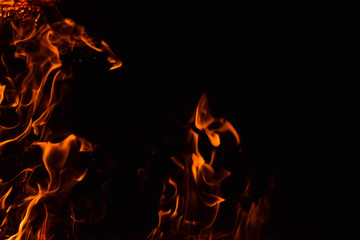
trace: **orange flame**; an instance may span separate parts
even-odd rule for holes
[[[37,184],[37,189],[32,188],[30,185],[26,185],[27,191],[26,196],[20,204],[20,210],[18,210],[23,216],[18,228],[18,232],[11,236],[8,240],[33,239],[49,239],[47,226],[50,219],[47,204],[48,199],[56,197],[58,202],[61,198],[66,198],[75,184],[83,179],[87,170],[79,171],[76,167],[76,163],[77,159],[76,155],[83,144],[81,141],[79,147],[79,139],[73,134],[68,136],[65,140],[59,143],[50,143],[38,142],[33,144],[39,146],[43,149],[42,154],[43,162],[48,173],[49,177],[46,187],[42,187],[40,183]],[[35,234],[33,231],[33,222],[37,219],[39,214],[37,209],[42,207],[45,214],[42,225]]]
[[[93,151],[94,145],[81,137],[68,133],[66,129],[54,132],[49,123],[53,111],[61,102],[64,94],[58,86],[66,79],[71,79],[72,75],[71,66],[63,66],[63,56],[77,48],[85,48],[93,52],[101,52],[105,54],[109,63],[109,71],[119,67],[123,64],[116,56],[105,42],[96,43],[87,34],[83,26],[78,25],[72,19],[64,19],[54,23],[48,23],[40,10],[34,12],[38,13],[35,18],[22,18],[24,21],[12,21],[10,15],[14,13],[22,14],[24,7],[40,9],[40,5],[54,3],[55,1],[46,0],[34,1],[8,1],[0,0],[0,23],[8,24],[12,31],[12,38],[8,44],[15,50],[13,57],[26,65],[12,66],[8,56],[1,52],[0,97],[0,116],[13,116],[0,120],[0,164],[9,158],[8,153],[19,147],[32,154],[32,162],[21,162],[18,166],[28,166],[11,179],[0,179],[0,216],[2,220],[0,227],[0,238],[10,240],[30,239],[43,240],[53,239],[54,235],[50,229],[58,218],[55,213],[59,207],[68,197],[71,191],[76,184],[84,179],[87,173],[87,167],[80,161],[80,153]],[[63,221],[76,220],[71,208],[71,214]],[[11,21],[1,22],[1,17]],[[53,141],[57,139],[64,139],[60,141]],[[42,172],[42,177],[37,177]]]
[[[177,172],[169,173],[163,184],[163,193],[160,199],[160,209],[158,213],[159,219],[157,226],[147,238],[152,240],[173,239],[217,239],[258,240],[262,239],[264,226],[269,219],[270,203],[271,196],[274,186],[270,178],[268,192],[257,200],[252,202],[250,209],[246,209],[239,202],[237,206],[236,217],[232,232],[226,233],[213,233],[214,227],[220,208],[220,204],[226,200],[221,195],[221,184],[225,179],[231,175],[230,171],[223,167],[219,167],[221,159],[216,153],[219,147],[229,143],[222,137],[231,135],[238,148],[240,147],[240,137],[231,123],[223,118],[216,118],[210,114],[208,100],[204,93],[199,99],[196,110],[190,124],[196,127],[188,129],[188,148],[183,155],[170,157],[171,159],[178,168]],[[208,138],[212,154],[202,155],[199,146],[199,141],[206,139],[206,138],[199,139],[201,133]],[[249,199],[252,183],[250,177],[245,191],[239,196],[243,199]],[[203,157],[208,155],[210,159]]]
[[[264,195],[259,198],[257,202],[252,202],[250,209],[248,211],[242,207],[240,203],[238,204],[237,209],[237,217],[236,222],[234,226],[234,239],[245,240],[260,240],[262,236],[264,226],[267,222],[269,218],[270,213],[270,200],[274,187],[273,181],[271,178],[268,183],[268,192]],[[249,195],[249,190],[251,185],[251,181],[249,178],[248,184],[243,194],[244,199]]]
[[[1,103],[2,102],[4,98],[4,94],[5,88],[7,86],[4,85],[3,87],[0,83],[0,105]]]
[[[205,235],[210,240],[212,233],[212,229],[218,213],[221,202],[226,201],[221,196],[220,186],[224,179],[230,176],[230,172],[224,168],[214,169],[214,164],[216,157],[216,148],[220,146],[221,142],[221,135],[226,132],[230,132],[233,136],[238,146],[240,143],[240,138],[232,125],[226,120],[222,118],[215,118],[209,113],[208,102],[205,93],[199,100],[195,114],[193,118],[195,126],[198,130],[205,132],[213,149],[211,159],[205,160],[201,154],[199,148],[199,134],[193,129],[188,129],[189,152],[181,156],[174,156],[170,159],[179,167],[179,172],[174,174],[174,178],[170,177],[164,181],[163,195],[160,199],[159,224],[150,234],[149,239],[166,239],[179,233],[184,231],[192,235],[198,234],[200,240]],[[171,197],[167,197],[165,193],[169,188],[175,189],[174,193]]]
[[[5,209],[5,203],[6,199],[9,195],[12,190],[13,187],[11,186],[7,192],[0,198],[0,209],[3,210]]]
[[[51,133],[46,128],[52,112],[56,105],[60,102],[62,97],[55,94],[55,85],[60,82],[71,77],[71,71],[61,68],[62,64],[61,56],[77,47],[87,46],[96,51],[103,52],[107,54],[111,64],[110,70],[120,67],[122,63],[116,57],[109,47],[105,42],[101,42],[101,46],[96,46],[92,39],[86,35],[84,27],[78,25],[70,19],[65,19],[61,21],[53,24],[45,24],[39,27],[35,22],[31,23],[25,27],[12,25],[13,29],[13,44],[16,48],[15,57],[22,59],[27,62],[27,75],[19,74],[13,78],[5,76],[7,81],[5,85],[1,85],[1,98],[7,102],[6,106],[1,105],[1,109],[13,109],[18,116],[18,119],[23,119],[24,107],[28,111],[27,116],[23,121],[19,121],[12,126],[8,127],[2,126],[1,130],[2,134],[14,135],[14,138],[9,138],[0,142],[0,147],[10,142],[16,141],[20,141],[32,133],[36,135],[43,134],[40,138],[45,139],[51,137],[43,135]],[[49,81],[52,85],[49,98],[46,96],[45,87]],[[9,134],[9,132],[17,132],[21,131],[21,134]],[[34,45],[35,51],[28,47],[30,45]],[[20,89],[15,87],[20,84]]]
[[[230,122],[229,122],[223,118],[219,118],[217,119],[212,116],[209,111],[208,101],[207,100],[206,95],[203,94],[200,99],[196,110],[195,121],[195,126],[200,130],[205,131],[211,143],[214,147],[218,147],[220,144],[220,140],[219,133],[230,132],[231,132],[234,137],[235,137],[237,145],[241,144],[240,143],[240,139],[235,129]],[[220,124],[220,127],[215,128],[211,130],[210,126],[216,123]]]

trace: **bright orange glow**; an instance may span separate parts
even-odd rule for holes
[[[0,104],[1,104],[4,98],[4,94],[5,88],[7,86],[3,85],[0,84]]]
[[[0,209],[3,210],[5,209],[5,203],[6,199],[9,195],[12,190],[13,187],[11,186],[7,192],[0,198]]]
[[[13,5],[14,4],[14,0],[1,0],[0,3],[0,4],[5,5]]]
[[[55,5],[57,0],[0,0],[0,19],[3,18],[8,18],[21,19],[26,21],[31,20],[33,16],[39,14],[42,10],[42,6],[53,6]]]

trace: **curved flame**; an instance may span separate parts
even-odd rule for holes
[[[196,128],[206,134],[213,149],[210,160],[205,160],[199,149],[199,134],[191,128],[188,131],[189,148],[190,152],[180,156],[174,156],[170,159],[179,167],[179,171],[174,174],[175,181],[171,177],[165,180],[163,191],[164,193],[160,199],[159,221],[158,225],[149,236],[149,239],[167,239],[181,232],[186,232],[191,235],[207,236],[211,240],[212,230],[220,207],[220,203],[226,201],[221,196],[220,186],[223,180],[230,176],[230,171],[223,169],[215,169],[214,165],[216,150],[221,144],[221,135],[226,132],[230,132],[234,137],[237,145],[240,145],[240,138],[232,125],[226,120],[222,118],[215,118],[210,114],[206,95],[204,93],[199,100],[193,119]],[[166,197],[165,193],[169,187],[175,188],[174,194],[170,197]]]

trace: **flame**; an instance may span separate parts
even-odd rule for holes
[[[14,138],[1,141],[0,146],[15,141],[20,141],[31,133],[37,135],[42,134],[42,139],[50,138],[43,135],[50,132],[46,128],[52,112],[56,105],[60,102],[62,97],[55,94],[56,85],[71,77],[71,71],[68,69],[61,69],[62,63],[61,56],[77,47],[87,46],[96,51],[107,53],[111,61],[111,67],[108,69],[115,69],[121,66],[121,61],[116,59],[115,55],[104,41],[98,48],[91,38],[87,36],[84,27],[76,25],[71,19],[65,19],[51,25],[45,24],[38,27],[35,22],[31,23],[25,27],[16,26],[12,23],[13,31],[13,44],[16,48],[15,57],[22,59],[27,62],[27,75],[19,74],[13,78],[6,76],[7,81],[5,86],[1,86],[2,98],[7,100],[8,104],[0,107],[10,110],[14,108],[14,112],[18,115],[18,119],[23,119],[24,108],[28,110],[27,116],[23,121],[19,121],[12,126],[8,127],[2,126],[1,131],[22,131],[21,134],[16,134]],[[50,96],[46,97],[45,87],[48,82],[52,84]],[[27,46],[34,45],[35,52]],[[22,83],[19,90],[16,86]]]
[[[1,85],[0,83],[0,105],[3,100],[4,98],[4,93],[6,86],[5,85]]]
[[[263,229],[265,225],[269,219],[270,211],[270,201],[271,197],[274,187],[273,179],[271,177],[268,183],[268,192],[264,195],[260,197],[257,201],[252,202],[249,210],[245,210],[240,203],[237,206],[237,217],[236,222],[234,226],[234,239],[245,240],[258,240],[262,239]],[[242,197],[245,198],[249,196],[249,193],[252,183],[250,178],[247,185]]]
[[[20,209],[16,210],[23,216],[18,228],[17,232],[7,239],[9,240],[19,240],[23,238],[28,239],[48,239],[48,223],[51,219],[49,213],[47,205],[50,205],[51,198],[56,198],[56,201],[66,198],[75,184],[83,179],[86,173],[87,169],[80,171],[76,168],[77,164],[74,162],[78,160],[76,155],[81,147],[76,136],[72,134],[67,137],[66,139],[59,143],[43,142],[32,143],[35,146],[39,146],[42,150],[42,159],[49,177],[46,186],[42,187],[39,182],[35,190],[31,185],[26,185],[27,190],[25,193],[26,197],[19,204]],[[35,233],[32,225],[39,218],[38,208],[43,208],[44,214],[45,214],[42,225]],[[27,177],[30,181],[31,175]],[[31,171],[35,171],[35,169],[31,169]]]
[[[195,125],[197,129],[204,131],[207,135],[211,143],[214,147],[218,147],[220,144],[220,140],[219,133],[230,132],[234,136],[236,140],[236,144],[239,145],[240,143],[240,138],[238,134],[232,124],[223,118],[215,118],[210,114],[209,109],[208,102],[205,94],[203,94],[200,99],[196,110],[195,121]],[[214,129],[210,128],[212,124],[216,124],[217,123],[221,126]]]
[[[50,229],[56,224],[67,226],[67,222],[73,222],[72,229],[65,230],[67,234],[74,233],[74,225],[76,221],[73,209],[61,219],[57,214],[65,203],[74,186],[86,177],[88,166],[81,157],[82,152],[90,152],[94,151],[94,145],[83,138],[70,133],[66,129],[54,130],[50,122],[54,110],[62,101],[65,94],[59,86],[63,85],[64,81],[72,78],[72,69],[70,64],[63,64],[64,56],[75,49],[80,48],[87,53],[100,52],[106,55],[109,65],[108,71],[121,67],[122,63],[103,40],[99,44],[88,36],[84,27],[67,18],[51,23],[47,22],[42,10],[42,5],[54,6],[55,0],[22,0],[16,1],[0,0],[0,24],[6,24],[11,30],[11,38],[7,39],[10,48],[14,50],[13,56],[9,56],[2,52],[0,68],[0,127],[0,164],[8,161],[20,168],[18,172],[0,179],[0,216],[2,220],[0,227],[0,238],[10,240],[30,239],[45,240],[54,238],[54,232]],[[20,154],[15,159],[11,153],[19,150]],[[17,65],[11,64],[14,58],[21,64]],[[32,155],[29,161],[22,153]]]
[[[6,199],[9,195],[12,190],[13,187],[11,186],[7,192],[0,198],[0,204],[1,210],[4,210],[5,208],[5,203]]]
[[[221,196],[221,185],[223,181],[231,175],[230,171],[220,165],[222,156],[218,156],[217,151],[225,144],[230,144],[231,138],[225,138],[225,136],[231,136],[237,147],[240,148],[240,137],[232,124],[224,118],[217,118],[210,114],[208,99],[204,93],[200,98],[195,111],[188,128],[188,144],[187,149],[182,155],[170,157],[172,161],[177,167],[177,171],[168,173],[163,184],[163,192],[159,202],[160,209],[158,213],[158,224],[147,238],[151,240],[174,239],[217,239],[258,240],[262,239],[265,225],[269,218],[270,204],[270,200],[274,185],[272,179],[269,180],[268,192],[257,200],[252,199],[250,195],[253,185],[250,177],[246,188],[240,196],[241,201],[237,204],[236,211],[236,220],[233,227],[233,230],[227,233],[214,232],[214,228],[220,209],[220,204],[227,200]],[[207,137],[210,148],[211,154],[201,154],[198,142],[206,140]],[[242,201],[244,199],[252,201],[249,209],[242,206]],[[203,134],[204,138],[200,138],[200,134]]]
[[[186,154],[179,156],[173,156],[171,159],[179,168],[177,172],[165,180],[163,188],[163,194],[160,199],[159,221],[157,226],[148,237],[150,239],[166,239],[182,232],[187,232],[193,236],[198,235],[199,239],[205,236],[209,239],[211,238],[213,227],[220,207],[220,203],[226,201],[221,196],[220,186],[224,179],[230,176],[230,171],[223,168],[214,168],[214,164],[216,160],[216,150],[221,144],[221,136],[225,133],[230,132],[234,138],[237,145],[240,145],[240,138],[232,125],[226,120],[222,118],[215,118],[210,114],[206,95],[204,93],[199,100],[193,119],[196,130],[188,128],[188,146],[189,150]],[[199,150],[199,135],[198,131],[204,132],[207,136],[212,147],[212,153],[210,159],[204,159]],[[170,197],[165,194],[170,188],[174,189],[173,193]]]
[[[74,134],[70,134],[66,139],[61,142],[57,143],[45,142],[38,142],[33,145],[38,145],[42,150],[42,157],[44,165],[49,175],[49,182],[47,187],[47,191],[57,191],[61,186],[64,190],[65,185],[64,184],[65,181],[70,181],[71,184],[81,181],[84,177],[86,173],[86,169],[83,173],[79,173],[74,176],[74,172],[68,168],[65,168],[65,164],[66,164],[69,158],[72,148],[77,147],[76,151],[81,152],[85,150],[91,151],[91,149],[84,148],[83,145],[89,145],[89,142],[86,142],[82,139],[78,139]],[[72,179],[67,176],[67,171],[71,171]],[[80,142],[80,146],[78,146],[78,141]],[[71,166],[74,167],[74,161]]]

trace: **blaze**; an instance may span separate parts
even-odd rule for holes
[[[68,197],[75,185],[86,177],[88,167],[86,158],[82,157],[85,152],[91,153],[94,149],[94,145],[82,137],[74,135],[66,129],[54,128],[50,123],[54,109],[61,103],[65,95],[63,86],[65,82],[72,79],[72,66],[64,63],[64,56],[79,48],[88,54],[99,52],[103,53],[108,61],[108,71],[119,67],[123,64],[104,41],[96,42],[88,36],[83,26],[76,24],[73,20],[64,18],[52,23],[48,22],[42,10],[43,5],[55,7],[55,0],[22,0],[16,1],[0,0],[0,24],[9,31],[4,39],[8,44],[7,48],[12,50],[11,55],[7,51],[1,52],[0,77],[0,164],[14,166],[6,176],[0,178],[0,238],[9,240],[32,239],[42,240],[54,238],[55,233],[52,229],[55,223],[66,226],[64,223],[73,221],[73,226],[64,230],[70,238],[70,233],[74,234],[75,217],[72,210],[66,203]],[[65,208],[68,213],[60,217],[57,213]]]
[[[15,166],[9,169],[0,168],[1,173],[10,172],[0,178],[0,238],[9,240],[32,239],[41,240],[58,239],[54,226],[59,225],[68,239],[76,239],[76,225],[85,221],[77,216],[74,206],[69,198],[74,186],[86,178],[91,154],[96,147],[93,143],[64,129],[52,126],[51,122],[54,110],[61,104],[66,96],[66,88],[62,88],[73,76],[72,64],[65,63],[66,56],[78,49],[86,55],[102,53],[107,61],[107,70],[114,70],[122,66],[122,62],[104,41],[97,42],[87,34],[84,27],[67,18],[59,17],[53,22],[48,22],[43,10],[43,6],[56,8],[56,0],[0,0],[0,29],[5,31],[4,42],[8,51],[0,51],[0,165],[5,166]],[[263,227],[268,220],[270,208],[269,201],[273,185],[269,183],[269,192],[252,203],[248,210],[239,202],[236,209],[236,219],[231,233],[216,233],[214,229],[222,204],[228,200],[221,193],[222,184],[232,173],[223,166],[220,148],[229,143],[240,149],[240,138],[235,128],[227,119],[213,116],[210,111],[208,98],[204,93],[199,100],[193,115],[186,129],[187,135],[187,145],[184,152],[169,159],[177,166],[175,171],[169,171],[163,181],[162,194],[159,200],[158,223],[147,238],[153,240],[168,240],[182,235],[186,239],[217,239],[258,240],[262,238]],[[251,188],[251,180],[240,198],[247,198]],[[202,144],[208,146],[209,153],[203,153]],[[139,173],[146,172],[140,169]]]

